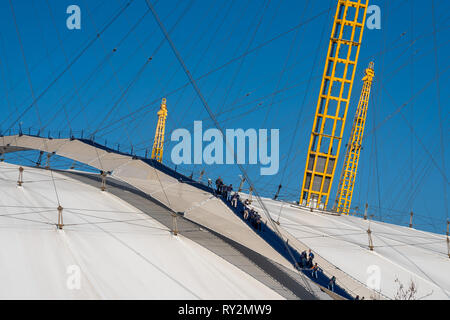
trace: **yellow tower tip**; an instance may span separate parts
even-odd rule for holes
[[[166,118],[168,114],[166,104],[166,98],[163,98],[161,104],[159,111],[157,113],[158,117],[158,121],[156,129],[153,147],[152,152],[152,159],[156,159],[158,162],[162,162],[163,154],[164,138]]]

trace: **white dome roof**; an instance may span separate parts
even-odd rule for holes
[[[0,208],[0,239],[2,246],[0,253],[0,299],[216,299],[283,299],[280,295],[240,269],[196,243],[180,235],[174,237],[167,228],[149,216],[109,193],[53,172],[56,189],[53,184],[50,171],[25,167],[23,187],[17,187],[18,166],[0,162]],[[64,227],[61,231],[56,229],[58,200],[63,208]]]

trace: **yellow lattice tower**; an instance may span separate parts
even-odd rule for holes
[[[368,4],[368,0],[349,1],[345,0],[339,0],[334,19],[321,86],[318,99],[313,127],[311,134],[300,199],[300,203],[309,206],[326,208],[337,162],[355,73],[363,34]]]
[[[344,163],[338,188],[334,207],[333,209],[342,214],[348,214],[350,209],[357,171],[362,143],[369,100],[372,83],[374,76],[374,63],[370,62],[369,66],[365,71],[365,75],[363,78],[363,85],[359,102],[355,115],[350,136],[349,142],[347,145]]]
[[[158,120],[154,141],[152,152],[152,159],[154,159],[158,161],[158,162],[162,162],[163,155],[164,139],[165,129],[165,125],[166,119],[168,114],[166,104],[166,100],[164,97],[162,100],[160,109],[157,114],[158,116]]]

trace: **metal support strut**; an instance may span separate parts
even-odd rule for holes
[[[64,225],[63,222],[63,208],[60,204],[57,209],[58,211],[58,219],[57,228],[61,230],[62,230]]]
[[[24,171],[23,167],[19,167],[19,175],[18,180],[17,182],[18,186],[22,186],[23,182],[23,171]]]
[[[364,216],[364,220],[367,220],[368,207],[368,203],[366,203],[365,206]]]
[[[413,226],[412,221],[413,223],[413,211],[410,212],[410,217],[409,228],[412,228]]]
[[[278,197],[281,189],[282,187],[281,183],[278,187],[277,191],[273,199],[276,200],[277,200]]]
[[[101,191],[106,191],[106,179],[107,177],[106,172],[102,171],[101,171],[100,175],[101,175],[102,182],[101,183]]]
[[[176,237],[178,234],[177,217],[177,214],[173,213],[172,214],[172,221],[173,223],[172,232]]]
[[[373,244],[372,235],[371,237],[372,231],[370,230],[370,226],[367,231],[368,235],[369,243],[369,248],[372,252],[374,248]]]

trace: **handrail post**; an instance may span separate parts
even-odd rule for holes
[[[367,220],[368,207],[368,203],[366,203],[365,206],[364,216],[364,220]]]
[[[413,211],[410,212],[410,217],[409,228],[412,228],[413,224],[412,225],[413,219]]]

